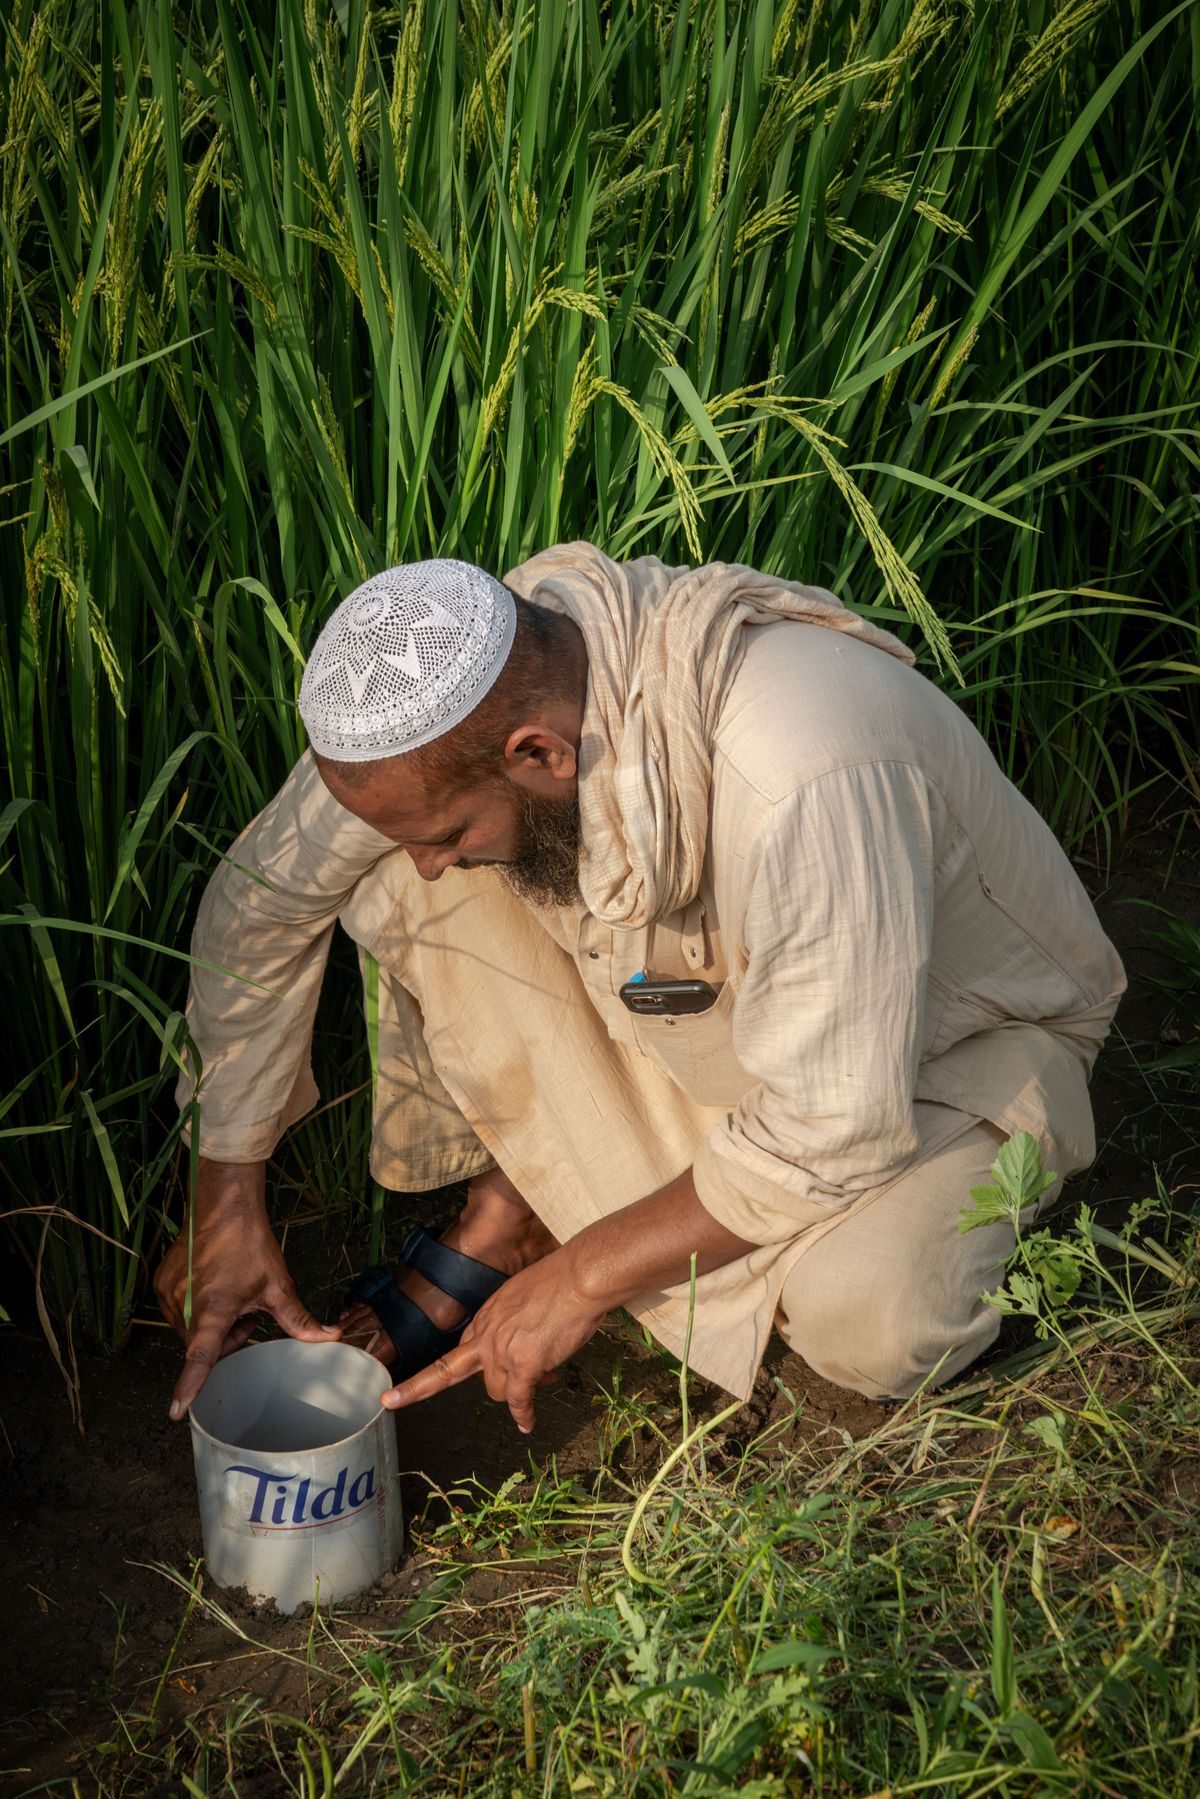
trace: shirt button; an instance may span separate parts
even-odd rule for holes
[[[588,952],[589,959],[594,960],[599,960],[600,953],[598,950],[593,949]]]

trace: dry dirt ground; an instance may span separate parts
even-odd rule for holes
[[[189,1433],[166,1419],[166,1403],[179,1357],[175,1340],[147,1317],[119,1359],[81,1362],[84,1435],[75,1429],[63,1385],[33,1321],[5,1333],[0,1371],[0,1525],[7,1561],[5,1627],[0,1637],[0,1792],[20,1794],[68,1775],[78,1754],[112,1736],[122,1713],[156,1711],[165,1722],[218,1707],[224,1694],[250,1691],[268,1706],[304,1706],[312,1674],[303,1664],[312,1621],[280,1618],[233,1595],[212,1594],[227,1609],[233,1628],[197,1607],[176,1644],[184,1607],[176,1576],[186,1580],[201,1549]],[[559,1386],[540,1397],[536,1434],[525,1440],[473,1382],[398,1420],[406,1517],[417,1524],[417,1551],[376,1589],[337,1611],[331,1634],[350,1644],[401,1626],[421,1593],[436,1601],[442,1569],[428,1548],[430,1522],[472,1502],[465,1486],[471,1475],[492,1491],[515,1472],[550,1469],[583,1477],[603,1463],[612,1412],[605,1393],[636,1397],[671,1437],[678,1426],[676,1375],[626,1322],[617,1321],[583,1350]],[[1142,1070],[1162,1031],[1165,1001],[1152,989],[1156,960],[1142,947],[1155,921],[1129,899],[1155,900],[1194,920],[1200,917],[1200,847],[1170,819],[1149,824],[1125,844],[1118,878],[1102,887],[1097,868],[1079,864],[1108,929],[1125,954],[1134,982],[1094,1088],[1100,1152],[1096,1166],[1070,1193],[1118,1214],[1122,1203],[1151,1191],[1153,1166],[1175,1190],[1200,1183],[1197,1110],[1170,1104]],[[886,1417],[882,1408],[825,1384],[776,1342],[748,1408],[727,1427],[742,1438],[782,1411],[796,1411],[791,1433],[816,1451],[868,1433]],[[488,1608],[511,1594],[514,1580],[482,1568],[456,1591],[456,1603]],[[618,1448],[615,1464],[636,1477],[638,1456],[653,1456],[653,1434],[643,1429]],[[555,1584],[555,1571],[538,1567],[512,1576]],[[722,1398],[701,1388],[692,1395],[696,1414]]]

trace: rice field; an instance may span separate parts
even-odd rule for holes
[[[1200,11],[1138,0],[541,0],[541,4],[284,0],[12,0],[0,25],[0,719],[0,1000],[11,1023],[0,1094],[7,1302],[19,1324],[34,1305],[70,1389],[79,1356],[120,1352],[153,1305],[148,1276],[181,1216],[189,1175],[170,1095],[183,1048],[189,922],[215,861],[304,747],[296,700],[305,649],[331,605],[371,571],[400,559],[457,554],[502,572],[548,541],[588,537],[615,555],[739,561],[825,585],[903,635],[1099,882],[1147,806],[1169,819],[1159,978],[1175,1034],[1145,1077],[1175,1101],[1195,1064],[1197,937],[1171,873],[1190,852],[1200,800],[1197,358],[1200,353]],[[1173,1311],[1131,1335],[1148,1371],[1136,1417],[1073,1396],[1056,1444],[1019,1397],[906,1434],[906,1421],[828,1482],[766,1444],[724,1457],[724,1485],[666,1483],[647,1513],[672,1603],[611,1553],[567,1607],[512,1616],[494,1652],[496,1756],[462,1763],[465,1792],[1191,1794],[1196,1642],[1182,1548],[1088,1563],[1065,1605],[1044,1584],[1058,1539],[1011,1512],[984,1554],[973,1526],[943,1544],[932,1467],[978,1456],[1015,1495],[1139,1479],[1145,1442],[1181,1439],[1195,1397],[1186,1318]],[[403,1708],[450,1704],[453,1667],[400,1672],[386,1643],[356,1673],[362,1750],[300,1730],[278,1769],[239,1786],[233,1747],[123,1773],[104,1792],[439,1792]],[[385,1217],[367,1170],[369,1070],[356,970],[337,962],[318,1037],[325,1108],[293,1134],[277,1174],[282,1195],[315,1194],[379,1243]],[[610,1492],[543,1539],[558,1558],[586,1531],[624,1531],[632,1496]],[[1042,1644],[1026,1669],[1009,1644],[1014,1570]],[[1157,1745],[1138,1761],[1107,1712],[1122,1682],[1130,1737]],[[861,1658],[856,1735],[835,1722]],[[831,1570],[827,1607],[788,1549]],[[1114,1684],[1089,1697],[1102,1641]],[[973,1671],[986,1623],[992,1672]],[[1157,1194],[1149,1163],[1131,1198]]]

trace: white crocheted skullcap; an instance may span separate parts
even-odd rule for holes
[[[475,566],[451,558],[402,564],[367,580],[339,604],[317,638],[303,676],[298,706],[314,750],[333,761],[360,762],[384,759],[422,746],[448,733],[478,706],[503,668],[515,635],[516,611],[512,595],[496,578]]]

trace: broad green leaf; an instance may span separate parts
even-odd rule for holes
[[[964,1234],[973,1229],[1011,1218],[1012,1210],[1005,1187],[990,1184],[971,1188],[970,1193],[973,1204],[960,1212],[958,1224],[959,1232]]]
[[[1029,1132],[1019,1132],[1009,1138],[1001,1148],[992,1169],[997,1179],[1023,1208],[1036,1202],[1058,1177],[1046,1171],[1037,1142]]]

